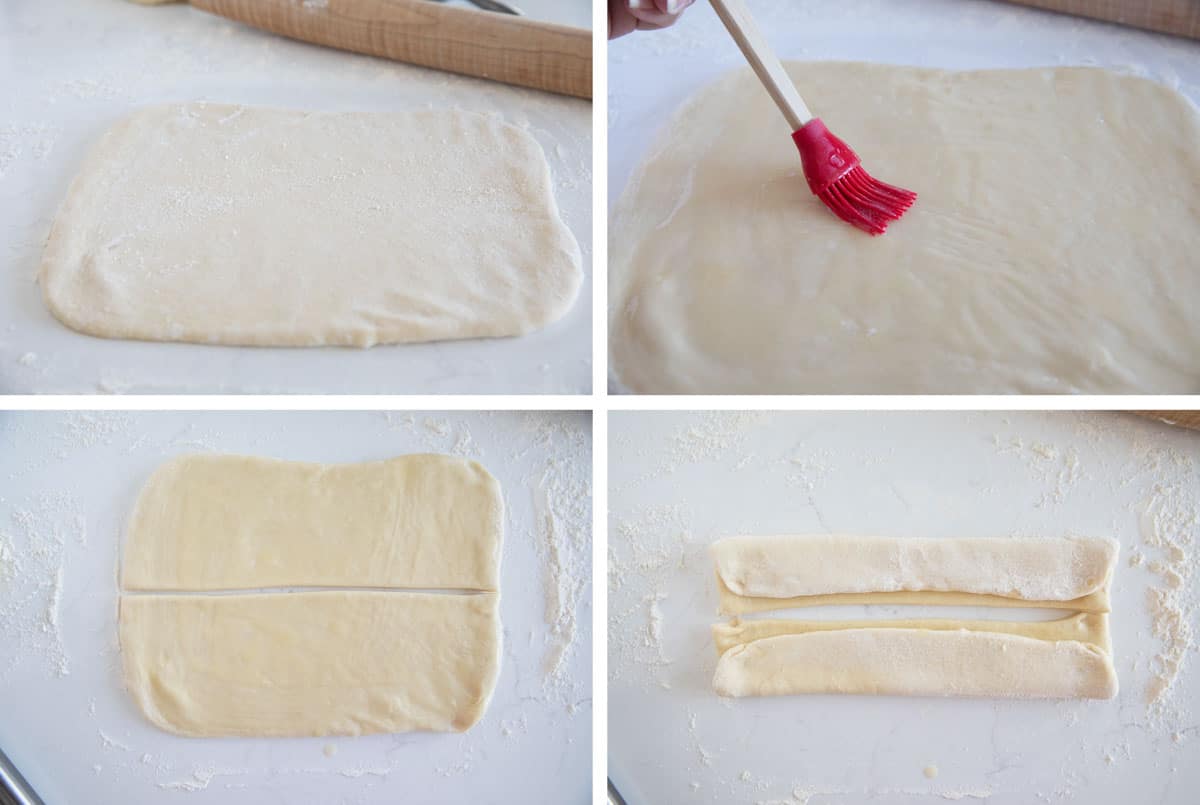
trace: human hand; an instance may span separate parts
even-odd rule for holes
[[[613,39],[637,30],[652,30],[668,27],[673,24],[687,7],[693,4],[694,0],[609,0],[609,39]]]

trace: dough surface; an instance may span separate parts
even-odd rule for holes
[[[524,334],[562,317],[574,301],[582,279],[579,246],[558,215],[545,156],[532,136],[492,117],[459,111],[387,113],[312,113],[209,104],[144,108],[110,129],[93,149],[73,183],[51,229],[39,277],[47,307],[66,326],[101,337],[256,346],[353,346]]]
[[[1109,586],[1119,547],[1112,539],[1054,538],[972,538],[940,539],[820,535],[812,536],[734,537],[720,540],[711,547],[722,594],[723,613],[758,611],[773,600],[773,608],[836,603],[1005,604],[1010,600],[1029,602],[1039,607],[1053,601],[1072,608],[1107,612]],[[813,597],[811,602],[795,604],[793,600]],[[1005,601],[976,600],[976,595]],[[895,593],[923,595],[896,598]],[[737,598],[750,599],[742,609]],[[845,600],[846,595],[862,596],[856,600]],[[878,600],[876,594],[894,596]]]
[[[443,455],[410,455],[384,461],[339,465],[327,465],[230,455],[189,455],[166,462],[145,483],[129,522],[122,579],[125,589],[179,591],[246,589],[279,586],[337,586],[496,590],[504,508],[499,483],[478,463]]]
[[[738,697],[816,693],[1024,698],[1111,698],[1117,694],[1117,679],[1109,655],[1093,644],[1072,640],[1045,640],[1013,633],[952,629],[870,627],[812,631],[771,636],[732,647],[719,658],[713,684],[719,695]]]
[[[310,736],[388,733],[414,730],[464,731],[477,722],[485,710],[499,669],[497,594],[453,595],[354,591],[222,596],[125,595],[120,600],[120,638],[127,689],[149,721],[168,731],[187,736]]]
[[[1200,291],[1196,246],[1200,204],[1200,116],[1184,97],[1148,80],[1087,68],[957,72],[851,63],[790,63],[788,69],[821,119],[858,151],[873,176],[918,191],[918,203],[882,237],[872,238],[836,220],[807,190],[796,151],[774,106],[748,69],[721,79],[685,105],[660,137],[613,212],[610,230],[610,352],[615,375],[637,393],[1200,393],[1200,319],[1193,314]]]
[[[168,460],[147,482],[133,512],[125,545],[118,619],[126,688],[151,723],[186,736],[319,736],[420,730],[463,731],[475,724],[485,711],[498,675],[501,637],[497,586],[504,507],[498,483],[478,464],[455,457],[422,454],[363,464],[323,465],[239,456],[201,455]],[[296,591],[303,586],[336,586],[338,590]]]

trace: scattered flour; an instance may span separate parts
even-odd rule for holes
[[[590,459],[587,471],[581,472],[579,467],[587,455],[587,439],[583,430],[555,428],[559,424],[540,417],[526,421],[532,436],[556,447],[537,474],[526,478],[532,488],[537,529],[536,540],[544,565],[544,613],[548,631],[548,643],[543,661],[547,693],[568,705],[590,695],[572,679],[564,660],[576,650],[579,618],[591,616],[581,612],[591,580],[592,560],[592,524]]]
[[[41,662],[62,678],[71,672],[60,628],[60,613],[63,606],[65,550],[77,519],[75,500],[65,492],[45,492],[17,502],[0,497],[0,636],[8,649],[0,663],[0,679],[23,662]]]

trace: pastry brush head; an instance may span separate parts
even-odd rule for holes
[[[883,234],[890,223],[900,218],[913,204],[917,197],[916,193],[876,180],[862,168],[860,158],[846,143],[831,133],[820,119],[814,118],[793,133],[792,137],[800,152],[805,176],[811,191],[839,218],[873,235]]]

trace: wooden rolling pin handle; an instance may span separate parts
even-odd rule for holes
[[[588,99],[592,98],[592,37],[589,31],[492,12],[443,6],[428,0],[190,0],[193,6],[268,31],[299,40],[443,70]]]

